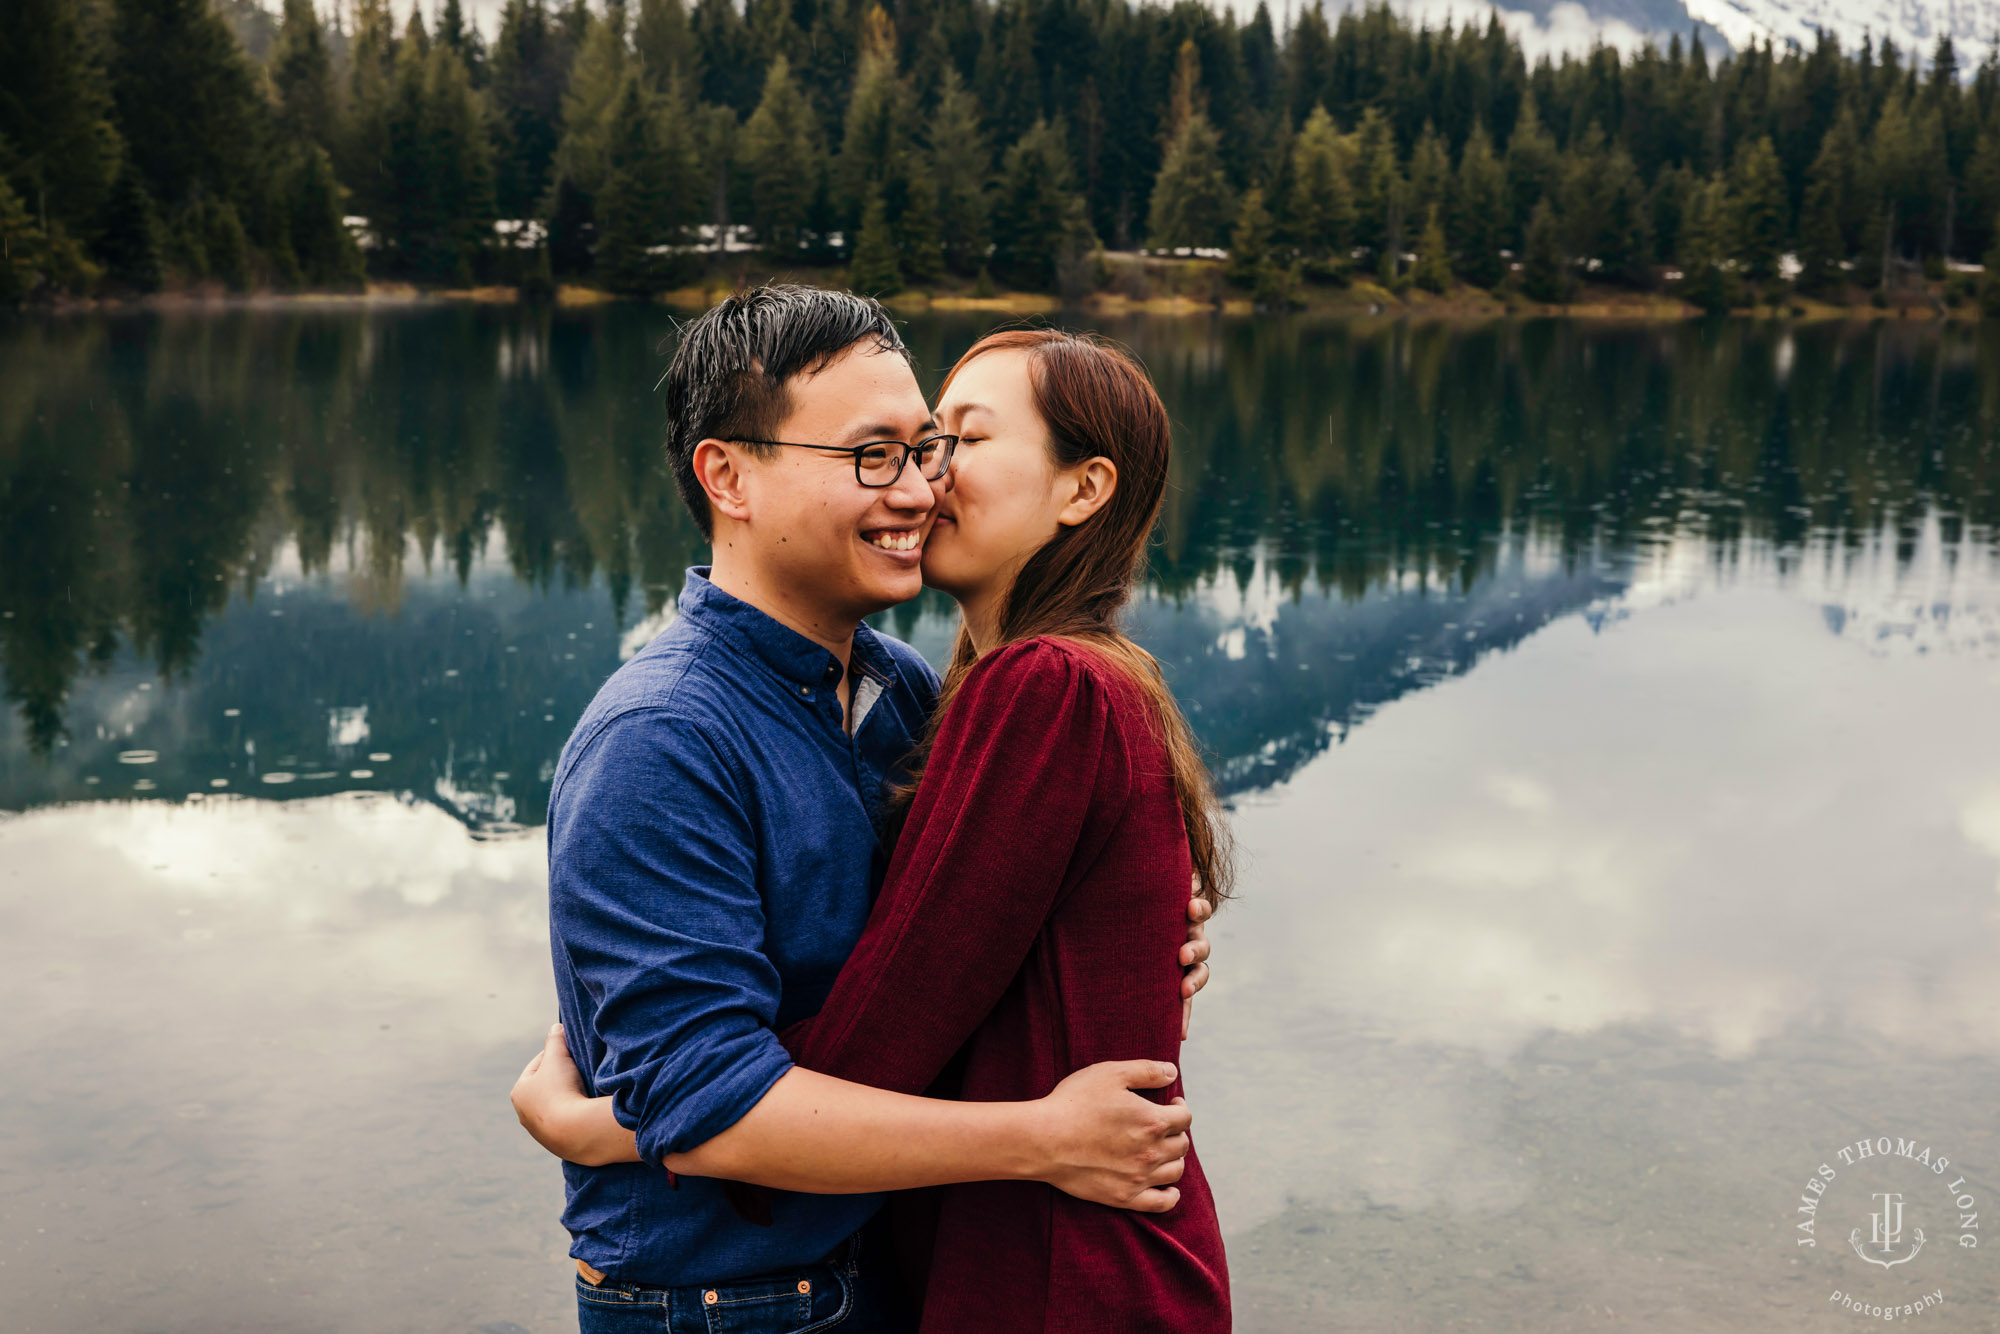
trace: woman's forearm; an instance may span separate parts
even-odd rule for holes
[[[722,1178],[806,1193],[843,1194],[905,1189],[978,1180],[1041,1179],[1050,1168],[1046,1109],[1042,1102],[976,1103],[929,1099],[885,1091],[796,1068],[787,1072],[744,1117],[697,1148],[667,1157],[664,1166],[685,1175]]]

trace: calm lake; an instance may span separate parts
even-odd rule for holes
[[[2000,1330],[2000,1239],[1986,1238],[2000,1170],[2000,326],[1505,323],[1481,327],[1204,318],[1107,323],[1152,369],[1177,425],[1175,482],[1134,628],[1164,663],[1232,802],[1245,868],[1185,1058],[1199,1144],[1223,1214],[1242,1330],[1816,1330],[1872,1319],[1847,1305],[1910,1307],[1926,1329]],[[0,1006],[0,1327],[12,1331],[552,1331],[575,1327],[557,1168],[515,1125],[505,1092],[552,1018],[541,828],[556,754],[598,683],[661,628],[700,542],[657,461],[666,311],[333,306],[0,322]],[[929,315],[908,326],[927,387],[990,320]],[[927,597],[880,620],[938,660],[953,628],[949,605]]]

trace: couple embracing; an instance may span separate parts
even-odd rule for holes
[[[687,327],[666,379],[670,461],[680,493],[714,547],[713,566],[689,572],[675,622],[607,681],[574,731],[553,779],[549,823],[552,946],[561,1022],[514,1089],[516,1112],[541,1145],[563,1158],[582,1331],[1225,1331],[1231,1321],[1223,1245],[1175,1064],[1208,949],[1201,923],[1228,888],[1226,833],[1192,737],[1153,661],[1118,629],[1168,477],[1169,420],[1144,371],[1115,347],[1054,330],[1001,331],[972,346],[927,406],[894,323],[875,302],[844,293],[771,285],[728,300]],[[862,623],[929,584],[957,600],[964,620],[942,682],[913,650]]]

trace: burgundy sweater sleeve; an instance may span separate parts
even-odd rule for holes
[[[1107,806],[1122,804],[1128,779],[1106,688],[1086,649],[1032,639],[994,652],[971,670],[945,716],[868,925],[817,1017],[783,1035],[799,1065],[845,1079],[914,1095],[925,1090],[998,1001],[1024,962],[1073,867],[1085,867],[1108,831]]]

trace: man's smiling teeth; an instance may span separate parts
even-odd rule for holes
[[[920,534],[916,529],[904,532],[877,532],[869,539],[872,544],[886,550],[897,551],[915,550],[920,545]]]

